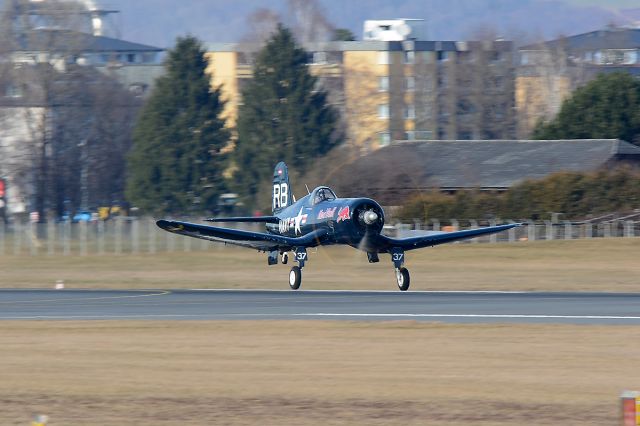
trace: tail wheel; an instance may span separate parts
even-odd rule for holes
[[[410,285],[410,278],[409,271],[404,267],[400,267],[402,268],[396,269],[396,276],[398,287],[400,291],[407,291]]]
[[[289,284],[292,290],[296,290],[300,288],[302,275],[301,268],[298,266],[293,266],[291,269],[289,277]]]

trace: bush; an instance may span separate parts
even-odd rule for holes
[[[591,173],[566,172],[553,174],[543,180],[527,180],[502,193],[478,191],[461,191],[453,195],[447,195],[440,192],[428,192],[408,199],[397,215],[399,219],[408,221],[415,220],[426,221],[432,219],[448,220],[454,218],[460,220],[497,218],[548,220],[553,213],[562,213],[564,219],[574,220],[612,212],[627,211],[640,208],[640,171],[627,167],[621,167],[613,170],[602,170]]]

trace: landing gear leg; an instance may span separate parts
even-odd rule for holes
[[[302,269],[304,266],[307,259],[307,253],[305,248],[296,248],[294,251],[294,258],[298,265],[299,266],[292,266],[289,277],[289,284],[291,289],[296,290],[300,288],[302,277]]]
[[[394,265],[395,269],[397,284],[400,291],[408,291],[410,284],[410,276],[409,272],[407,268],[403,267],[404,261],[404,251],[399,248],[394,248],[391,252],[391,259]]]

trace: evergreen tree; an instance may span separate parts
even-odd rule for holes
[[[235,151],[235,159],[238,170],[234,177],[238,189],[249,205],[260,207],[259,201],[267,201],[270,197],[258,197],[260,188],[271,182],[271,175],[274,165],[279,161],[285,161],[294,172],[302,170],[337,145],[340,139],[337,135],[337,114],[327,102],[327,93],[317,88],[317,79],[309,73],[307,66],[307,53],[297,45],[291,32],[280,24],[276,31],[258,54],[255,62],[253,79],[242,94],[244,102],[239,111],[238,126],[238,139]]]
[[[196,38],[188,36],[178,39],[175,47],[169,52],[165,63],[166,74],[158,79],[155,88],[141,114],[134,131],[133,144],[128,163],[127,198],[132,204],[145,210],[158,213],[201,212],[213,210],[224,184],[222,174],[226,165],[225,157],[220,151],[228,143],[229,135],[220,116],[225,103],[220,99],[220,88],[212,89],[210,85],[210,76],[204,72],[207,66],[204,49]]]
[[[576,90],[572,96],[565,100],[557,117],[549,123],[539,123],[534,132],[534,139],[594,139],[617,138],[640,145],[640,81],[627,73],[617,72],[606,74],[600,74],[597,78],[586,85]]]

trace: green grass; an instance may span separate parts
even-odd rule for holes
[[[640,249],[640,238],[599,239],[587,240],[485,244],[452,244],[408,252],[406,265],[411,272],[413,290],[467,290],[640,291],[640,263],[636,260]],[[252,250],[212,245],[208,251],[145,254],[70,256],[18,256],[8,255],[0,256],[0,288],[52,288],[57,280],[63,280],[67,288],[251,288],[288,289],[288,271],[291,265],[267,266],[266,255]],[[367,264],[366,254],[348,247],[309,250],[309,261],[304,270],[302,289],[351,289],[396,290],[392,263],[387,255],[382,255],[379,264]]]

